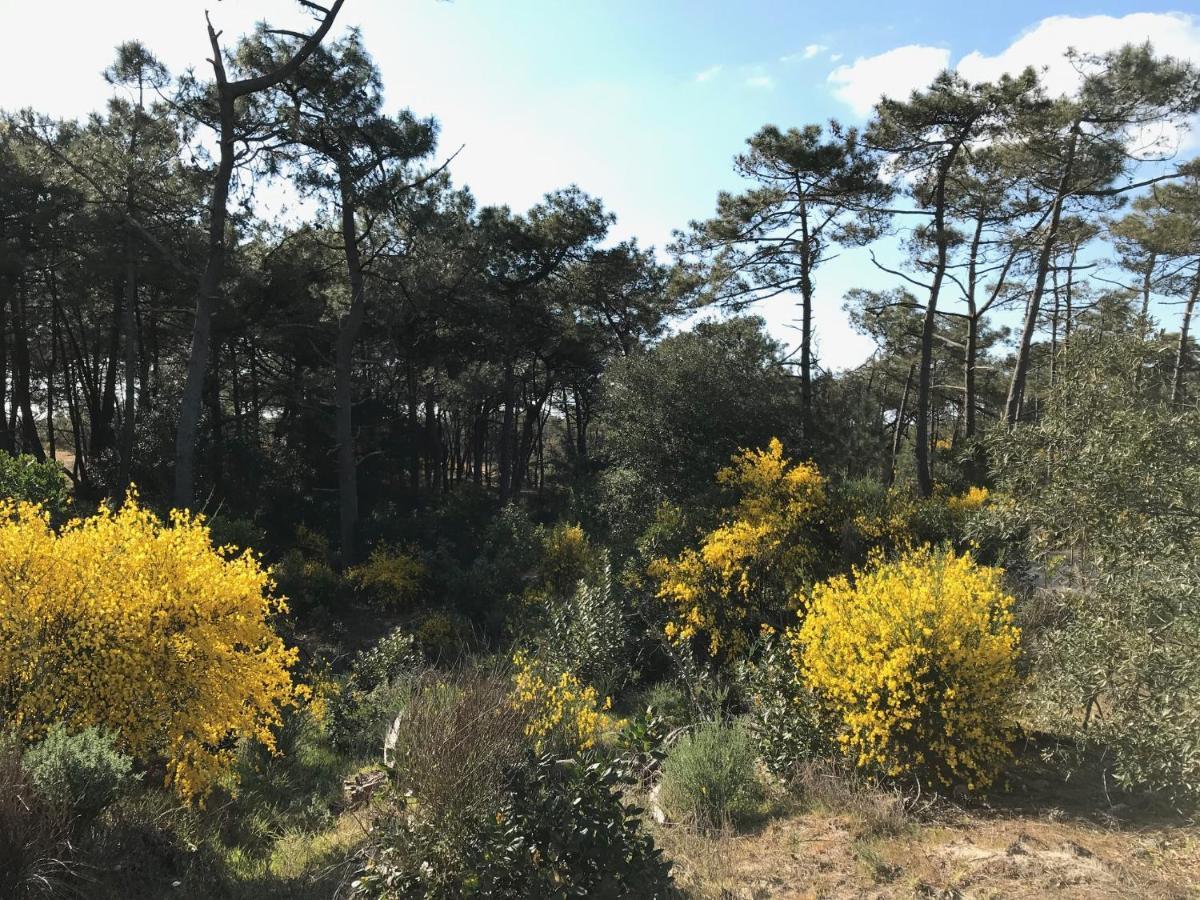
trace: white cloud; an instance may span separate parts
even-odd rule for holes
[[[1200,62],[1200,19],[1181,13],[1134,13],[1121,17],[1099,15],[1083,17],[1055,16],[1044,19],[1022,34],[1002,52],[991,57],[975,51],[963,57],[957,66],[958,71],[971,82],[993,80],[1005,73],[1015,74],[1027,67],[1044,68],[1043,81],[1052,95],[1069,93],[1079,84],[1079,74],[1063,54],[1069,48],[1088,53],[1101,53],[1131,43],[1151,42],[1157,53]]]
[[[1179,13],[1134,13],[1120,17],[1101,15],[1078,17],[1060,15],[1043,19],[1017,37],[1007,48],[992,56],[975,50],[962,57],[954,68],[967,79],[975,82],[993,80],[1006,73],[1016,74],[1029,65],[1043,71],[1044,84],[1052,95],[1069,93],[1078,85],[1080,76],[1064,54],[1070,47],[1084,53],[1101,53],[1129,43],[1151,42],[1157,53],[1200,63],[1200,17]],[[858,57],[852,64],[836,67],[828,78],[835,95],[864,117],[883,95],[898,98],[927,85],[938,72],[950,65],[951,53],[948,49],[908,44],[871,57]]]
[[[827,80],[834,86],[833,93],[861,116],[867,115],[878,100],[885,95],[899,99],[906,98],[912,91],[926,86],[935,76],[949,65],[950,53],[948,49],[919,45],[905,45],[874,56],[857,58],[852,64],[840,66],[830,73]]]
[[[775,83],[773,78],[768,75],[763,74],[751,76],[745,79],[745,84],[750,87],[765,89],[769,89],[773,88]]]
[[[780,57],[780,62],[785,63],[789,63],[800,60],[809,60],[830,49],[827,45],[816,43],[812,43],[805,46],[801,51]]]
[[[835,62],[840,61],[843,57],[843,53],[835,53],[830,55],[830,61]]]
[[[723,65],[714,65],[696,74],[694,80],[699,83],[702,83],[710,81],[717,77],[723,70]]]

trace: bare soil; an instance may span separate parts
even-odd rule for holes
[[[1031,745],[1002,788],[984,800],[962,805],[942,800],[914,803],[900,795],[813,777],[782,795],[774,814],[749,831],[702,835],[681,826],[655,825],[655,837],[675,864],[675,878],[690,897],[718,900],[806,898],[1081,898],[1200,898],[1200,828],[1193,819],[1150,799],[1116,796],[1095,773],[1079,773],[1070,781],[1055,777],[1052,768],[1040,762],[1039,749]]]

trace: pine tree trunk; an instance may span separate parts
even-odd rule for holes
[[[1182,316],[1179,340],[1173,374],[1171,394],[1170,398],[1173,403],[1182,401],[1183,397],[1184,377],[1184,371],[1186,367],[1190,325],[1197,301],[1200,296],[1200,267],[1193,281],[1191,291]]]

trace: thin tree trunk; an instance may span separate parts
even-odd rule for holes
[[[137,317],[136,313],[137,297],[137,268],[133,257],[132,236],[126,238],[126,273],[122,321],[124,336],[124,401],[119,449],[118,496],[124,496],[130,485],[132,474],[132,461],[135,438],[136,404],[136,381],[138,372]]]
[[[219,90],[220,140],[220,153],[213,191],[209,206],[208,250],[207,261],[198,285],[190,348],[176,431],[174,504],[178,508],[190,508],[194,501],[195,467],[195,450],[206,376],[208,372],[211,338],[211,320],[218,303],[220,286],[223,277],[226,248],[225,239],[228,199],[235,158],[235,122],[234,99],[227,91]],[[225,79],[221,75],[218,88]]]
[[[918,488],[924,498],[933,494],[929,430],[932,386],[932,361],[937,305],[946,270],[949,238],[945,225],[945,198],[948,173],[957,152],[957,148],[944,159],[938,174],[934,202],[934,219],[937,259],[922,328],[916,411],[916,457]]]
[[[343,176],[341,225],[350,289],[350,305],[340,323],[336,341],[335,388],[337,459],[339,494],[339,523],[341,558],[344,565],[350,565],[357,560],[356,534],[358,518],[357,463],[354,441],[352,412],[353,400],[352,372],[354,351],[365,315],[364,281],[355,216],[355,203],[345,176]]]
[[[15,437],[4,415],[8,382],[8,327],[7,316],[8,304],[4,296],[0,294],[0,450],[11,455],[15,452]],[[16,292],[11,278],[5,278],[0,284],[7,285],[9,289]]]
[[[1179,340],[1173,374],[1171,394],[1170,398],[1173,403],[1182,401],[1183,397],[1184,377],[1184,371],[1186,367],[1190,324],[1200,292],[1200,266],[1193,280],[1191,291],[1182,316]]]
[[[1005,418],[1010,429],[1019,418],[1030,362],[1030,353],[1041,302],[1045,289],[1052,251],[1056,243],[1064,204],[1074,172],[1074,165],[1080,129],[1077,123],[1072,130],[1063,172],[1057,188],[1049,224],[1040,252],[1033,289],[1027,307],[1026,314],[1005,409]]]
[[[499,497],[501,504],[506,504],[512,497],[512,474],[515,437],[515,380],[513,363],[510,359],[505,361],[503,381],[503,401],[504,405],[501,432],[499,438]]]
[[[813,285],[811,276],[812,262],[806,204],[801,199],[800,208],[801,236],[800,257],[801,261],[800,286],[802,311],[801,322],[801,424],[804,441],[811,447],[814,437],[812,433],[812,343]]]
[[[414,495],[418,492],[420,485],[420,447],[418,421],[418,398],[415,368],[411,360],[406,363],[407,407],[409,453],[409,482]]]
[[[1157,260],[1157,253],[1151,252],[1146,266],[1146,270],[1143,277],[1141,315],[1144,319],[1148,316],[1152,285],[1153,270]]]
[[[217,305],[224,269],[228,195],[235,162],[236,100],[270,88],[292,76],[320,44],[331,28],[345,0],[335,0],[319,26],[284,64],[269,73],[233,82],[227,80],[219,34],[209,21],[208,31],[215,77],[219,123],[219,159],[209,208],[208,255],[196,292],[195,312],[184,387],[176,430],[174,503],[179,508],[190,508],[194,499],[195,446],[210,352],[211,319]]]
[[[46,458],[44,449],[38,434],[36,421],[32,408],[31,385],[31,359],[29,349],[24,304],[20,290],[14,290],[13,296],[14,376],[13,393],[14,407],[20,406],[21,418],[21,438],[22,452],[31,454],[40,462],[44,462]]]
[[[910,368],[906,379],[894,425],[890,462],[885,483],[889,488],[894,482],[900,448],[903,437],[907,406],[913,378],[915,371],[915,363]]]

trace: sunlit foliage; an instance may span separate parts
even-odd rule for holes
[[[47,514],[33,504],[0,503],[0,716],[27,739],[37,739],[60,721],[77,730],[99,725],[118,732],[121,744],[144,764],[164,763],[167,780],[183,798],[202,795],[233,766],[237,739],[254,739],[271,748],[281,706],[294,701],[299,691],[288,672],[297,657],[271,628],[271,618],[286,607],[273,593],[270,575],[249,551],[235,557],[213,546],[203,520],[176,511],[167,526],[131,498],[117,511],[103,509],[94,517],[68,522],[60,532],[52,531]]]

